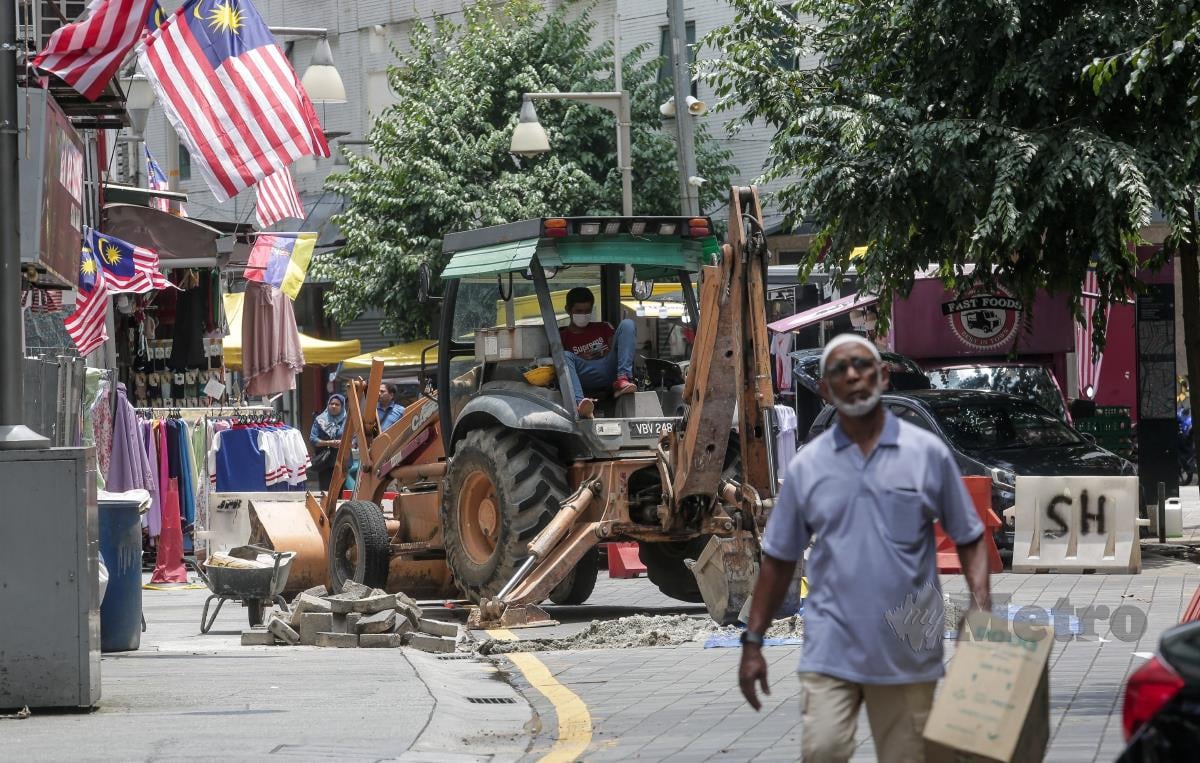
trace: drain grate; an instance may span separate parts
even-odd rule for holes
[[[475,704],[516,704],[516,699],[509,697],[467,697],[468,701]]]
[[[476,656],[473,654],[448,654],[446,655],[440,655],[436,658],[439,660],[473,660]]]

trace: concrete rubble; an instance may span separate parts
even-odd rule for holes
[[[436,653],[453,653],[464,634],[459,624],[427,618],[418,604],[404,593],[389,594],[348,580],[339,594],[332,594],[323,586],[306,590],[295,597],[286,611],[272,610],[265,625],[242,631],[242,646],[301,645],[334,648],[390,648],[405,646]]]

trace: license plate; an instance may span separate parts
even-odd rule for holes
[[[629,422],[630,437],[634,439],[658,439],[662,434],[673,431],[673,421],[653,421],[651,422]]]

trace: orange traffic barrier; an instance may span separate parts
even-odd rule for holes
[[[1190,601],[1188,606],[1183,615],[1181,623],[1200,621],[1200,586],[1198,586]]]
[[[635,542],[611,542],[606,545],[608,564],[609,577],[618,579],[635,578],[647,572],[645,565],[641,562],[638,551],[640,545]]]
[[[989,560],[989,568],[991,573],[1003,572],[1003,563],[994,539],[994,531],[1002,526],[1002,522],[992,509],[991,502],[992,481],[989,477],[971,476],[964,476],[963,481],[985,528],[984,538]],[[937,544],[937,564],[939,573],[953,573],[962,571],[956,545],[952,539],[944,533],[939,524],[934,524]]]

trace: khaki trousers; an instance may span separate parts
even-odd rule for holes
[[[820,673],[801,673],[802,752],[804,761],[815,763],[832,763],[849,760],[855,749],[854,739],[861,705],[865,702],[878,760],[884,763],[910,763],[923,761],[925,748],[922,735],[932,704],[936,682],[889,685],[865,685],[845,681]]]

